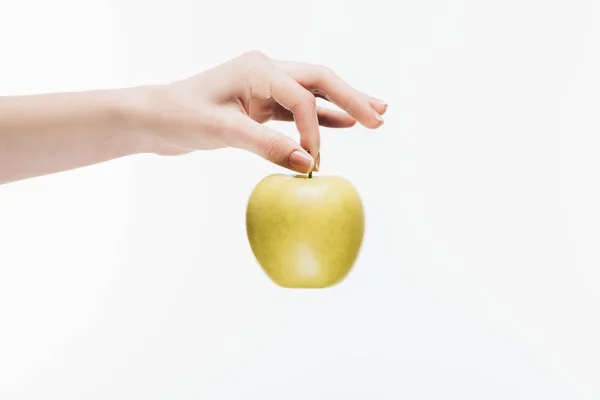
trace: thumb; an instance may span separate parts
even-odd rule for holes
[[[284,134],[257,122],[249,118],[244,118],[239,147],[252,152],[273,163],[296,172],[306,174],[313,170],[315,163],[313,157],[296,142],[292,139]]]

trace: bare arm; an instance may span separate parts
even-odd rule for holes
[[[140,131],[134,110],[134,97],[131,89],[49,94],[0,98],[0,184],[41,175],[72,169],[136,153],[142,150],[139,145]]]

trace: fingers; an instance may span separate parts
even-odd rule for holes
[[[312,156],[290,137],[257,122],[249,118],[243,118],[236,122],[235,130],[239,132],[237,147],[250,151],[273,163],[296,172],[305,174],[311,172],[315,167],[315,162]]]
[[[369,96],[353,88],[336,74],[328,68],[304,63],[281,61],[276,61],[275,64],[288,74],[302,86],[317,96],[322,97],[335,104],[345,111],[364,126],[372,129],[380,127],[383,123],[382,116],[387,109],[387,104],[379,100]]]
[[[320,148],[320,142],[319,121],[317,115],[317,110],[316,99],[313,94],[308,91],[294,79],[287,74],[274,67],[268,73],[270,74],[271,90],[271,94],[274,100],[291,113],[300,134],[300,145],[315,157],[319,154]]]
[[[347,113],[323,107],[317,107],[317,112],[318,122],[320,126],[331,128],[348,128],[354,126],[357,121]],[[273,119],[280,121],[294,121],[294,117],[292,113],[286,109],[280,108],[274,113]]]
[[[374,110],[381,116],[383,116],[387,110],[388,106],[386,102],[383,101],[369,96],[369,103]]]
[[[249,109],[251,99],[273,100],[283,108],[276,111],[275,119],[295,122],[300,134],[300,145],[288,137],[256,122],[251,117],[239,122],[244,132],[241,147],[249,150],[278,165],[303,173],[307,173],[319,169],[320,157],[320,126],[340,128],[353,126],[357,121],[368,128],[374,129],[380,127],[383,123],[382,115],[387,111],[387,104],[353,88],[328,68],[308,64],[273,60],[258,52],[251,52],[239,59],[237,66],[248,72],[242,75],[245,83],[235,86],[240,88],[237,94],[243,107]],[[340,107],[345,113],[316,106],[316,97],[322,97]]]

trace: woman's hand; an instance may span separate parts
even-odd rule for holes
[[[357,121],[368,128],[379,128],[383,122],[381,116],[386,110],[386,104],[359,91],[350,86],[328,68],[302,63],[273,60],[259,52],[252,51],[200,74],[168,85],[138,88],[144,92],[144,112],[146,124],[146,151],[163,155],[176,155],[198,150],[232,147],[250,151],[276,164],[301,173],[318,171],[320,159],[320,140],[319,125],[336,128],[352,127]],[[268,120],[295,121],[301,140],[297,143],[289,137],[264,125]],[[321,97],[339,106],[344,112],[316,106],[316,97]]]
[[[235,147],[253,152],[276,164],[301,173],[318,170],[320,159],[320,141],[319,126],[350,127],[358,121],[368,128],[378,128],[383,122],[381,116],[387,110],[385,104],[351,87],[327,68],[306,64],[273,60],[257,52],[250,52],[203,73],[171,84],[122,89],[7,97],[0,97],[0,184],[68,170],[138,153],[153,153],[165,155],[176,155],[196,150]],[[300,143],[264,125],[268,120],[295,121],[301,137]],[[339,106],[342,112],[316,106],[316,97],[322,97]]]

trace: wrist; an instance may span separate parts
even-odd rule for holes
[[[132,154],[145,153],[145,132],[146,128],[144,124],[144,107],[141,98],[138,94],[138,88],[125,88],[123,89],[110,90],[106,92],[108,99],[108,117],[119,132],[120,144],[128,154]]]
[[[166,154],[165,147],[169,147],[165,135],[172,132],[181,130],[181,124],[184,119],[175,116],[179,113],[173,110],[168,100],[172,95],[166,85],[149,85],[122,89],[120,100],[118,108],[121,120],[128,132],[130,142],[134,152],[139,153]]]

